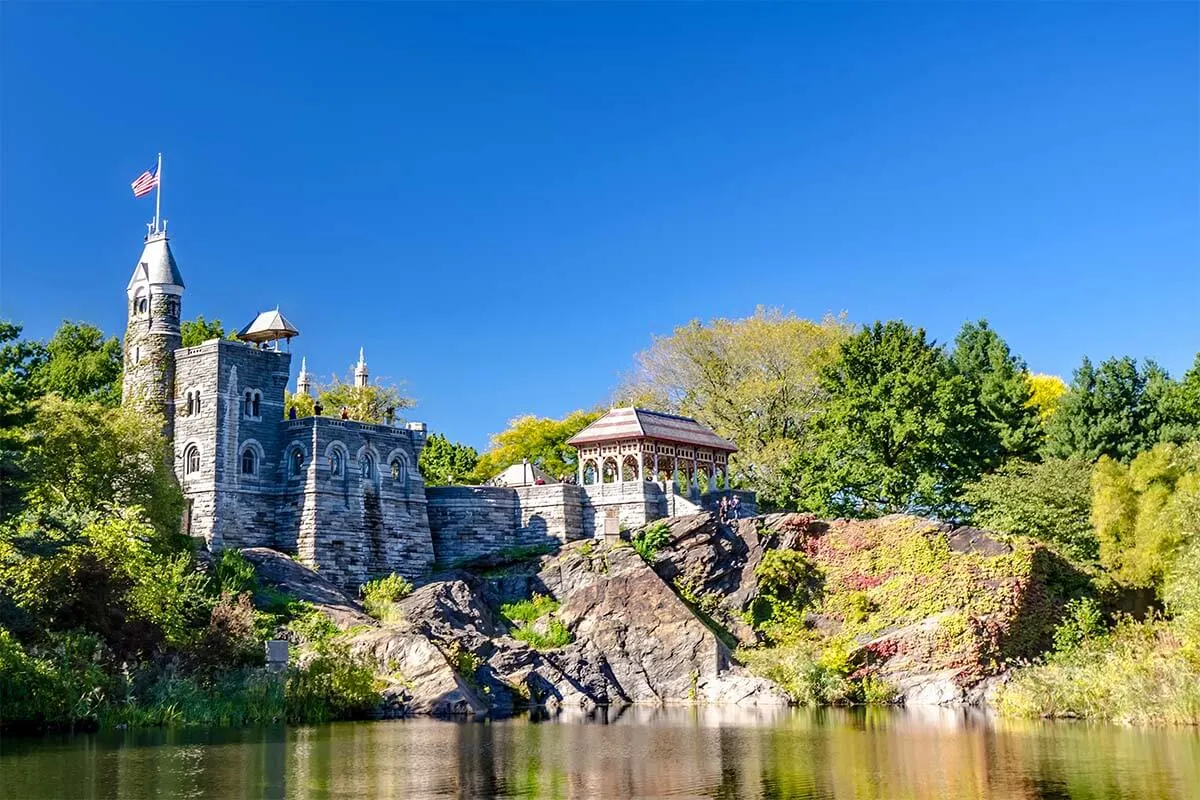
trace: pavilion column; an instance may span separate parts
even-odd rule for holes
[[[657,447],[655,449],[653,460],[653,480],[656,481],[658,480],[659,469],[659,465]]]
[[[693,470],[691,477],[691,485],[698,493],[700,489],[698,478],[698,464],[695,450],[693,450],[692,464]]]

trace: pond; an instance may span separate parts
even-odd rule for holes
[[[0,743],[0,798],[228,798],[521,797],[876,798],[896,800],[907,798],[1138,798],[1200,798],[1200,733],[1192,729],[1133,729],[1077,723],[1011,723],[960,710],[749,710],[710,708],[631,708],[538,720],[531,717],[476,723],[420,719],[242,730],[150,730],[36,738],[5,737]]]

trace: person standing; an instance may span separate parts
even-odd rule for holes
[[[719,521],[723,524],[727,522],[729,509],[729,501],[727,496],[723,495],[720,500],[719,505]]]
[[[736,520],[739,518],[740,508],[740,498],[734,493],[729,503],[729,515],[732,520]]]

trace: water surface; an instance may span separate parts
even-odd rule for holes
[[[1008,723],[961,711],[660,709],[637,708],[537,721],[528,717],[477,724],[425,719],[244,730],[152,730],[0,741],[0,798],[233,798],[518,797],[879,798],[883,800],[962,798],[1134,798],[1141,800],[1200,798],[1200,733],[1191,729],[1144,730],[1073,723]]]

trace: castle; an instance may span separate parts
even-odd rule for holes
[[[261,313],[233,339],[213,339],[192,347],[182,347],[181,318],[185,285],[166,233],[155,228],[148,236],[127,288],[128,317],[124,347],[123,402],[161,414],[172,446],[174,469],[187,503],[182,529],[212,550],[263,546],[291,553],[337,583],[353,587],[374,576],[397,573],[416,579],[432,570],[513,549],[545,546],[592,536],[613,535],[620,529],[713,506],[728,484],[727,457],[737,448],[692,419],[640,409],[614,409],[570,441],[580,452],[575,484],[516,479],[511,485],[426,487],[417,464],[427,433],[424,423],[378,424],[324,416],[288,418],[284,395],[291,375],[290,341],[299,333],[278,310]],[[303,364],[297,379],[297,394],[311,393],[311,379]],[[368,372],[361,351],[354,382],[367,386]],[[748,513],[754,510],[754,493],[737,492]]]

